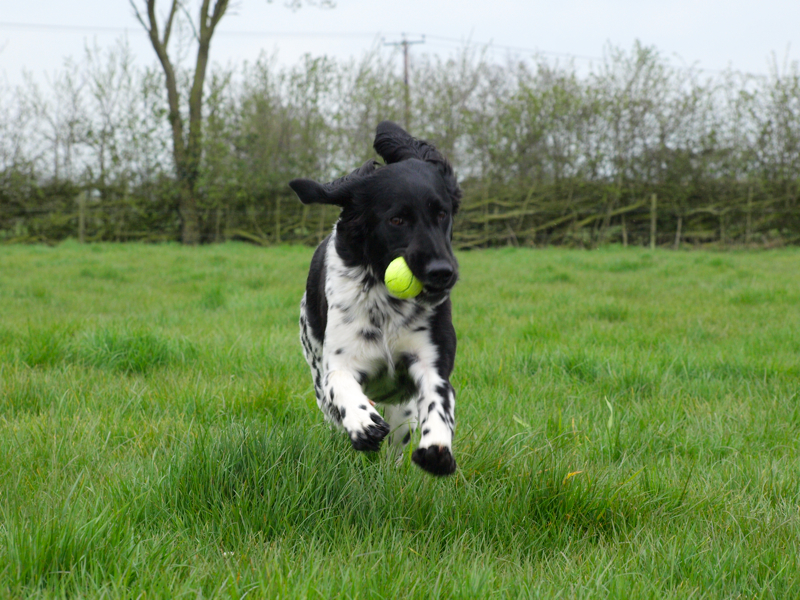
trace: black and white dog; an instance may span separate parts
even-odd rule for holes
[[[303,351],[312,372],[317,402],[327,419],[347,432],[354,449],[376,451],[386,435],[399,457],[419,424],[422,432],[419,445],[412,455],[413,462],[434,475],[451,475],[457,467],[452,451],[455,394],[449,380],[455,360],[456,338],[451,317],[450,291],[458,279],[458,266],[451,247],[453,218],[459,207],[461,193],[450,164],[432,145],[414,138],[396,124],[386,121],[378,124],[374,146],[386,165],[371,160],[345,177],[324,185],[307,179],[295,179],[289,184],[304,204],[320,203],[337,205],[343,209],[332,233],[318,246],[312,258],[305,295],[302,300],[300,322]],[[401,300],[390,295],[383,281],[386,268],[393,259],[402,255],[415,276],[423,283],[423,290],[416,298]],[[384,417],[373,407],[373,402],[384,407]]]

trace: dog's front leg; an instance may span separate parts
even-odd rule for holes
[[[355,375],[346,370],[330,370],[325,377],[325,393],[328,401],[338,414],[339,422],[348,434],[352,445],[354,449],[364,451],[378,451],[381,442],[390,430],[389,426],[374,408],[363,392],[360,384]]]
[[[412,455],[412,460],[422,468],[435,475],[443,476],[452,474],[457,467],[452,451],[452,443],[455,424],[454,414],[455,402],[455,392],[449,381],[442,378],[432,366],[427,368],[419,363],[411,367],[411,374],[418,383],[420,390],[418,401],[418,408],[421,437],[419,445]]]

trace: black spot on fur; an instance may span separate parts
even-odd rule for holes
[[[380,336],[380,332],[376,329],[365,329],[360,332],[361,337],[366,341],[371,342],[376,341]]]
[[[414,308],[411,314],[404,320],[403,325],[404,328],[408,328],[412,324],[419,319],[426,309],[423,305],[417,304]]]
[[[340,407],[339,410],[341,419],[344,420],[346,417],[346,410],[344,407]],[[331,397],[332,395],[332,390],[331,392]]]
[[[404,444],[408,444],[410,440],[411,436],[411,432],[407,432],[405,436],[403,437],[402,442]]]
[[[370,323],[375,329],[380,329],[386,318],[384,314],[380,309],[375,306],[369,308],[369,317]]]
[[[394,312],[399,315],[404,314],[404,301],[395,297],[390,295],[388,297],[389,305]]]
[[[378,282],[377,278],[369,271],[365,271],[363,277],[362,283],[364,292],[370,291]]]
[[[359,409],[363,410],[367,410],[367,406],[363,404],[361,404],[360,406],[359,404]]]
[[[437,386],[435,391],[436,391],[439,396],[444,399],[448,397],[449,387],[449,386],[445,384],[440,384],[442,385]]]
[[[441,386],[437,389],[442,395],[442,406],[446,412],[450,413],[452,408],[451,395],[453,398],[455,394],[454,390],[450,384],[445,385]]]
[[[344,350],[344,348],[338,348],[335,352],[336,355],[340,355],[343,354]]]
[[[413,353],[404,353],[401,358],[409,367],[419,361],[419,357]]]

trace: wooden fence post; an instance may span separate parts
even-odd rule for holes
[[[752,237],[752,207],[753,189],[751,184],[748,190],[747,208],[746,219],[745,239],[745,243],[749,245],[751,241]]]
[[[85,243],[85,219],[86,199],[87,191],[82,191],[78,197],[78,215],[79,219],[78,228],[79,229],[78,233],[79,243]]]
[[[654,192],[651,196],[651,212],[650,235],[650,249],[654,250],[656,246],[656,236],[657,232],[656,227],[657,221],[657,217],[656,213],[657,209],[657,196]]]
[[[622,224],[622,235],[623,247],[627,247],[628,245],[628,236],[626,222],[625,213],[623,213],[621,218]]]
[[[280,212],[281,204],[280,199],[280,195],[276,195],[275,212],[275,242],[279,244],[281,243],[281,229]]]

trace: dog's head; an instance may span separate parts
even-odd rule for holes
[[[320,203],[338,205],[343,209],[337,226],[337,251],[348,266],[367,266],[375,276],[382,279],[388,265],[396,257],[403,256],[414,274],[423,284],[425,294],[432,299],[445,296],[458,279],[458,266],[451,247],[453,218],[459,208],[461,193],[450,164],[432,145],[414,138],[393,122],[384,121],[377,126],[374,148],[386,163],[383,167],[371,160],[341,179],[325,184],[305,179],[294,179],[289,184],[304,204]]]

